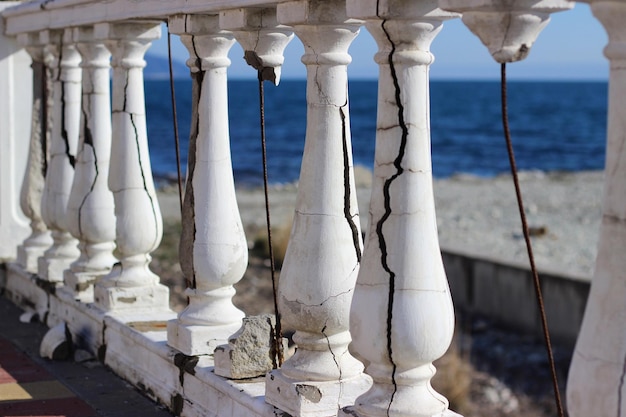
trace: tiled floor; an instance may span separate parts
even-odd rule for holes
[[[74,394],[70,389],[60,382],[52,375],[22,352],[10,341],[0,336],[0,415],[5,417],[14,416],[54,416],[77,417],[100,416],[94,409]]]
[[[164,409],[143,396],[131,386],[117,377],[94,359],[81,364],[71,361],[51,361],[40,358],[38,354],[40,340],[48,329],[40,323],[20,323],[19,318],[22,311],[5,298],[0,295],[0,417],[36,416],[45,417],[172,417]]]

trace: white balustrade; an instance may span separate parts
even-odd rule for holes
[[[135,22],[97,24],[94,29],[94,37],[104,40],[113,57],[112,128],[112,141],[108,185],[113,194],[115,203],[117,256],[120,260],[106,276],[98,280],[94,289],[94,298],[97,306],[106,311],[164,310],[168,308],[169,289],[159,283],[159,277],[149,269],[150,253],[159,246],[162,235],[162,218],[153,181],[148,149],[143,78],[144,56],[152,41],[160,36],[159,22],[139,21]]]
[[[368,364],[366,370],[375,382],[370,390],[358,398],[352,411],[360,416],[430,416],[453,413],[447,411],[448,400],[432,388],[430,381],[435,372],[432,362],[443,355],[451,343],[454,325],[454,312],[439,247],[432,183],[429,113],[429,65],[435,60],[429,50],[430,44],[442,27],[442,21],[455,16],[437,9],[436,1],[413,2],[406,0],[380,6],[375,2],[348,1],[348,15],[364,19],[379,48],[375,58],[379,66],[378,111],[375,162],[370,209],[370,230],[367,236],[362,267],[357,281],[350,318],[353,341],[352,350]]]
[[[350,354],[349,312],[354,287],[361,259],[362,244],[352,165],[347,82],[347,65],[352,61],[347,49],[358,33],[361,22],[346,18],[344,2],[295,1],[279,3],[277,13],[279,22],[291,26],[304,45],[306,51],[301,61],[307,66],[307,120],[306,137],[293,226],[279,281],[278,302],[283,329],[293,329],[297,351],[280,369],[272,371],[266,379],[266,401],[293,415],[335,415],[339,407],[349,404],[361,393],[369,387],[370,381],[362,372],[364,366]]]
[[[260,72],[261,79],[279,83],[284,49],[295,32],[304,44],[307,73],[307,128],[294,222],[278,288],[282,328],[295,331],[296,354],[265,378],[265,403],[229,401],[232,406],[269,416],[278,409],[295,416],[452,416],[447,399],[432,389],[433,363],[450,347],[455,317],[438,241],[430,157],[429,68],[434,59],[428,48],[445,21],[463,12],[463,22],[482,40],[498,63],[523,60],[552,13],[573,7],[567,0],[287,0],[283,1],[237,0],[223,10],[225,2],[186,0],[129,2],[121,0],[68,0],[61,2],[23,2],[2,15],[0,26],[8,36],[16,35],[32,59],[32,119],[24,121],[22,145],[30,144],[20,203],[31,224],[31,234],[18,249],[18,262],[7,269],[8,280],[23,280],[13,288],[27,299],[33,282],[28,275],[13,272],[21,267],[56,285],[63,281],[80,301],[92,301],[101,310],[124,319],[148,312],[151,317],[170,318],[167,290],[148,266],[162,236],[162,221],[149,161],[143,82],[144,53],[159,35],[163,17],[189,50],[193,109],[179,260],[188,285],[189,306],[167,325],[167,343],[186,355],[209,355],[239,329],[244,313],[233,305],[234,285],[242,278],[248,262],[247,245],[236,200],[229,141],[227,86],[228,53],[236,38],[244,48],[246,61]],[[604,213],[595,276],[568,380],[569,416],[615,415],[625,417],[626,343],[624,336],[626,248],[626,145],[626,0],[587,0],[610,36],[604,53],[611,62]],[[362,245],[353,174],[347,83],[348,48],[364,22],[378,44],[379,84],[375,163],[367,242]],[[120,329],[103,331],[103,339],[144,348],[149,371],[158,363],[183,385],[184,372],[172,364],[171,351],[121,324]],[[262,394],[263,385],[237,392],[203,367],[211,358],[202,358],[191,389],[182,391],[184,406],[204,407],[205,391],[217,396]],[[4,171],[17,167],[2,147],[0,231],[16,240],[20,214],[4,208],[18,205]],[[7,110],[6,95],[13,104],[15,87],[5,81],[10,77],[31,77],[30,72],[12,75],[3,54],[0,63],[1,121],[13,127],[15,109]],[[85,304],[37,290],[38,302],[54,300],[93,325],[94,315]],[[109,66],[113,67],[112,107],[109,103]],[[165,387],[159,397],[179,398]],[[4,231],[8,212],[11,232]]]
[[[41,203],[48,161],[48,122],[46,118],[52,109],[48,107],[48,83],[47,76],[48,70],[44,58],[44,46],[40,42],[38,33],[24,33],[17,37],[20,44],[25,47],[32,60],[33,80],[32,78],[33,94],[30,140],[27,163],[20,194],[20,206],[23,212],[30,220],[31,233],[18,248],[17,255],[17,260],[29,273],[37,273],[38,267],[38,259],[52,243],[52,239],[41,214]]]
[[[107,186],[111,143],[110,91],[109,83],[110,54],[103,41],[94,39],[92,26],[73,29],[73,39],[82,57],[83,76],[82,81],[82,103],[81,124],[74,179],[68,203],[66,222],[69,231],[79,242],[80,256],[64,274],[65,285],[76,297],[86,301],[93,301],[93,284],[97,277],[108,274],[116,260],[112,253],[115,246],[115,220],[113,195]]]
[[[598,1],[590,1],[594,16],[601,22],[608,34],[609,42],[603,52],[610,62],[608,122],[603,212],[595,271],[591,283],[591,288],[582,325],[575,349],[569,374],[567,388],[567,404],[570,417],[603,416],[626,417],[626,388],[624,383],[626,372],[626,290],[625,282],[626,259],[624,255],[626,246],[626,27],[626,1]]]
[[[38,274],[42,280],[57,283],[62,282],[64,270],[79,256],[78,243],[69,233],[66,223],[67,205],[73,180],[80,122],[81,82],[80,55],[73,44],[71,28],[60,31],[47,30],[40,33],[40,42],[46,45],[46,53],[52,54],[53,100],[53,122],[49,161],[42,198],[42,217],[52,234],[53,244],[38,261]]]
[[[183,210],[183,227],[180,246],[180,261],[187,284],[186,294],[190,304],[179,314],[178,319],[168,323],[168,344],[189,355],[212,354],[216,346],[226,343],[229,336],[239,329],[244,313],[232,304],[232,298],[235,293],[233,285],[241,279],[247,267],[248,255],[247,244],[236,200],[230,152],[230,142],[228,122],[227,68],[230,64],[227,54],[235,41],[232,33],[220,29],[218,15],[198,16],[181,15],[170,18],[171,31],[178,34],[191,55],[187,62],[191,70],[193,82],[192,103],[192,122],[188,161],[187,180]]]

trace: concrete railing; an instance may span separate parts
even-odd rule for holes
[[[253,0],[216,1],[186,0],[45,0],[13,5],[3,11],[5,53],[0,67],[2,108],[23,109],[22,116],[3,110],[2,197],[1,226],[3,244],[17,256],[7,267],[5,289],[13,300],[39,312],[49,325],[67,327],[76,343],[97,354],[108,366],[181,415],[277,415],[283,412],[296,416],[379,415],[425,416],[452,415],[446,399],[432,389],[433,363],[450,345],[454,323],[453,307],[438,242],[431,173],[428,87],[431,44],[445,20],[460,17],[482,40],[499,63],[523,59],[551,13],[574,5],[563,0],[509,1]],[[230,380],[216,374],[243,377],[237,344],[228,340],[239,330],[244,314],[232,304],[233,285],[241,279],[247,267],[247,246],[236,201],[229,144],[227,93],[228,50],[237,41],[244,47],[246,59],[269,81],[279,82],[283,49],[295,34],[304,43],[307,74],[307,130],[294,222],[277,292],[281,324],[295,331],[296,354],[261,380]],[[569,415],[626,415],[621,396],[626,349],[623,275],[626,249],[624,160],[626,76],[626,1],[591,1],[594,12],[609,32],[610,42],[605,52],[611,63],[609,129],[605,209],[597,269],[569,381]],[[162,236],[162,221],[151,173],[145,114],[143,82],[144,54],[160,33],[160,22],[165,20],[187,48],[194,91],[180,261],[188,286],[189,305],[178,316],[168,309],[168,290],[147,265]],[[352,166],[347,81],[348,47],[364,24],[379,44],[375,58],[379,66],[377,141],[368,235],[362,244]],[[17,210],[17,182],[26,163],[19,204],[30,222],[30,237]],[[24,56],[23,47],[32,61],[32,81],[25,79]],[[28,156],[18,151],[31,129]],[[600,381],[589,376],[603,374]]]

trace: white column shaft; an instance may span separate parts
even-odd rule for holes
[[[159,277],[149,269],[150,253],[159,246],[162,235],[162,218],[153,181],[148,148],[145,108],[143,70],[145,63],[143,58],[152,41],[160,36],[160,26],[154,22],[128,22],[117,24],[99,24],[95,26],[95,37],[104,40],[113,57],[112,130],[111,159],[108,182],[109,189],[113,192],[115,206],[117,255],[120,261],[109,274],[98,281],[94,290],[94,298],[99,307],[105,310],[150,309],[168,309],[168,289],[159,284]]]
[[[626,372],[626,291],[624,272],[626,268],[626,172],[626,25],[626,2],[591,1],[593,13],[604,26],[609,36],[609,43],[605,50],[605,55],[610,61],[608,122],[603,212],[595,271],[582,325],[577,342],[569,374],[567,388],[567,403],[569,415],[573,417],[602,416],[626,417],[626,387],[624,383]]]
[[[41,203],[47,167],[47,123],[45,119],[47,112],[47,85],[43,46],[39,44],[39,39],[30,34],[25,34],[18,37],[19,42],[24,45],[32,60],[33,80],[33,94],[30,141],[26,168],[20,194],[20,206],[23,212],[30,220],[31,235],[18,247],[17,260],[29,273],[37,273],[38,265],[38,259],[52,243],[52,239],[41,214]]]
[[[446,412],[449,401],[432,388],[430,381],[435,372],[432,362],[444,355],[452,340],[454,324],[454,310],[439,248],[433,191],[430,134],[429,65],[435,60],[429,49],[445,18],[452,17],[436,9],[436,2],[421,2],[423,11],[412,2],[406,1],[396,5],[400,9],[390,11],[370,10],[356,2],[350,2],[349,13],[368,19],[367,27],[379,46],[376,61],[379,65],[378,109],[375,157],[369,224],[362,265],[357,282],[351,312],[352,350],[367,363],[366,371],[374,380],[372,388],[356,400],[354,409],[359,416],[434,416]],[[403,18],[387,17],[387,11]]]
[[[232,304],[232,297],[235,293],[233,285],[243,277],[248,261],[248,249],[236,199],[231,159],[228,119],[227,68],[230,64],[228,53],[234,42],[233,34],[220,30],[218,16],[196,16],[180,15],[170,20],[170,28],[177,33],[181,33],[181,38],[190,53],[188,64],[192,72],[193,88],[192,122],[188,162],[187,180],[183,213],[183,228],[180,247],[180,260],[188,285],[186,292],[189,298],[189,305],[180,313],[177,321],[170,322],[168,326],[168,343],[187,354],[192,355],[213,353],[216,346],[226,343],[229,336],[239,329],[244,313]]]
[[[72,235],[79,240],[80,256],[65,274],[65,285],[76,295],[85,295],[91,298],[95,279],[99,276],[107,274],[116,260],[112,253],[115,246],[115,223],[113,195],[107,186],[111,143],[111,117],[109,80],[110,54],[102,41],[93,41],[93,28],[76,28],[73,35],[83,59],[82,102],[81,125],[74,181],[69,199],[66,222]]]
[[[52,136],[50,142],[50,154],[42,199],[42,217],[51,231],[54,243],[39,260],[38,271],[41,278],[53,282],[62,282],[63,272],[78,256],[77,242],[67,230],[66,219],[67,206],[74,174],[80,120],[81,82],[80,56],[71,40],[71,31],[66,30],[59,43],[49,43],[46,47],[54,57],[52,76],[53,76],[53,116]],[[41,37],[49,37],[51,42],[55,42],[57,34],[49,31],[44,31]]]
[[[291,26],[306,48],[302,61],[307,66],[307,128],[293,225],[278,288],[279,311],[283,329],[295,329],[294,340],[298,347],[295,355],[267,377],[266,401],[292,414],[303,415],[328,415],[355,398],[367,385],[362,375],[363,365],[350,354],[349,311],[362,253],[362,244],[353,172],[347,84],[347,65],[352,61],[347,49],[359,32],[360,22],[345,18],[345,2],[325,4],[305,1],[279,4],[278,21]],[[322,399],[315,404],[305,398],[292,384],[305,383],[320,390]],[[307,414],[313,411],[320,414]]]

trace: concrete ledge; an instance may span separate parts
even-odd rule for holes
[[[285,413],[266,403],[264,378],[249,380],[231,381],[214,374],[213,355],[187,356],[167,345],[167,321],[176,317],[173,311],[108,313],[101,311],[93,304],[85,304],[78,301],[65,289],[43,284],[36,276],[26,272],[18,264],[10,263],[0,269],[0,285],[6,296],[16,304],[29,311],[37,311],[48,325],[66,322],[76,345],[93,353],[117,374],[136,386],[152,399],[165,405],[178,416],[245,416],[274,417]],[[491,317],[510,327],[541,334],[531,274],[525,267],[464,253],[444,250],[443,256],[455,305],[458,309]],[[584,279],[543,272],[540,276],[551,331],[554,338],[567,343],[574,343],[581,323],[590,283]]]
[[[37,276],[25,272],[18,264],[7,264],[0,271],[0,282],[7,298],[23,308],[32,311],[36,308],[49,325],[66,322],[76,345],[97,355],[111,370],[137,387],[153,400],[165,405],[177,415],[193,417],[218,416],[275,417],[285,413],[264,402],[265,387],[264,378],[239,381],[231,381],[214,374],[213,356],[186,356],[167,345],[166,322],[176,317],[175,313],[169,310],[139,313],[105,313],[91,304],[85,304],[75,300],[72,294],[62,288],[39,286]]]
[[[442,254],[455,308],[465,313],[482,315],[488,317],[505,326],[524,332],[543,337],[543,333],[536,298],[532,275],[529,266],[490,258],[485,256],[455,249],[443,249]],[[549,329],[552,339],[569,346],[574,346],[581,325],[590,287],[590,278],[576,276],[566,276],[555,271],[540,270],[539,275]]]

